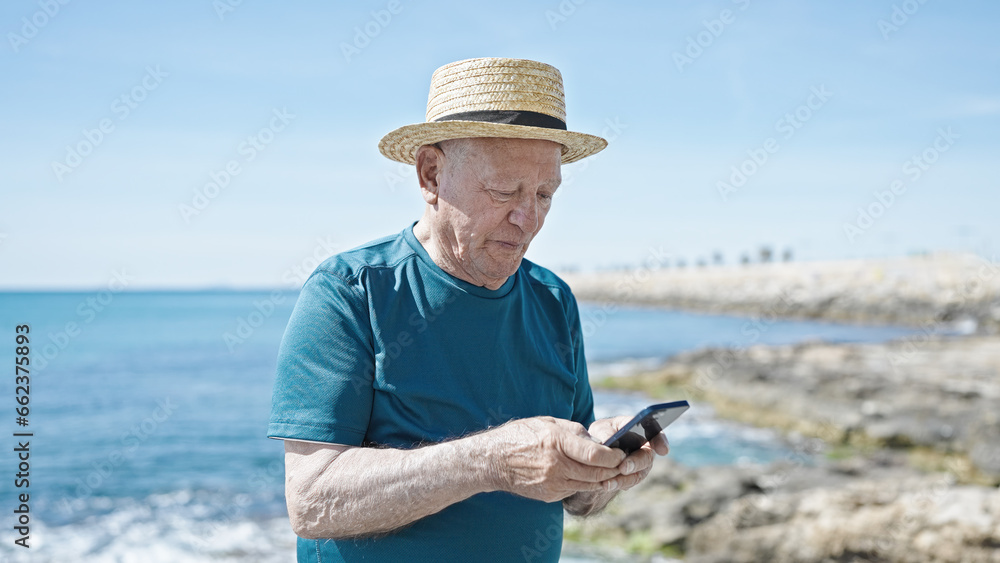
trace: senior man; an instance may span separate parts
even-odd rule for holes
[[[542,226],[561,180],[560,165],[598,152],[607,145],[602,138],[566,130],[561,74],[548,64],[516,59],[472,59],[443,66],[433,74],[426,122],[402,127],[383,137],[379,149],[387,157],[414,165],[425,206],[421,219],[401,232],[334,256],[319,266],[304,285],[281,344],[268,437],[285,439],[286,499],[301,561],[556,561],[560,552],[564,511],[583,516],[602,509],[617,492],[634,486],[648,474],[655,452],[666,455],[668,447],[662,435],[632,455],[601,445],[628,417],[595,420],[577,304],[567,284],[549,271],[522,258]]]

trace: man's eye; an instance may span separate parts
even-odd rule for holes
[[[507,199],[514,196],[514,192],[504,192],[494,191],[493,193],[496,198],[501,199]]]
[[[547,201],[551,200],[553,196],[550,194],[539,193],[538,196],[541,200]]]

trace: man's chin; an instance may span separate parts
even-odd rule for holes
[[[520,266],[522,259],[521,255],[515,259],[497,260],[491,260],[492,264],[484,271],[490,278],[498,280],[507,278],[515,274]]]

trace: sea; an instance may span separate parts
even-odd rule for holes
[[[4,371],[0,425],[3,453],[0,457],[0,560],[12,562],[68,561],[170,563],[213,561],[294,562],[296,540],[288,522],[283,495],[283,444],[265,437],[277,349],[297,295],[293,290],[105,292],[0,292],[0,358]],[[591,378],[621,375],[656,366],[674,354],[707,346],[742,348],[755,344],[787,344],[807,341],[879,342],[908,336],[912,329],[685,313],[673,310],[582,303],[581,314]],[[688,465],[762,463],[803,454],[790,437],[716,418],[709,406],[697,404],[668,429],[672,459]],[[684,398],[597,391],[595,397],[597,417],[633,413],[649,403]],[[17,326],[28,326],[29,378],[26,390],[16,390]],[[592,556],[574,555],[574,547],[567,544],[564,561],[599,561]],[[17,544],[19,522],[27,520],[28,549]],[[15,403],[27,391],[27,405]]]

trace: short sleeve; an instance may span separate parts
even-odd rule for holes
[[[595,419],[593,394],[589,381],[584,349],[583,334],[577,302],[569,293],[568,314],[572,344],[573,364],[577,379],[574,397],[573,420],[588,429]]]
[[[305,283],[294,308],[280,345],[267,436],[273,438],[296,439],[358,446],[364,441],[372,408],[374,360],[369,309],[362,287],[349,283],[331,272],[316,271]]]

